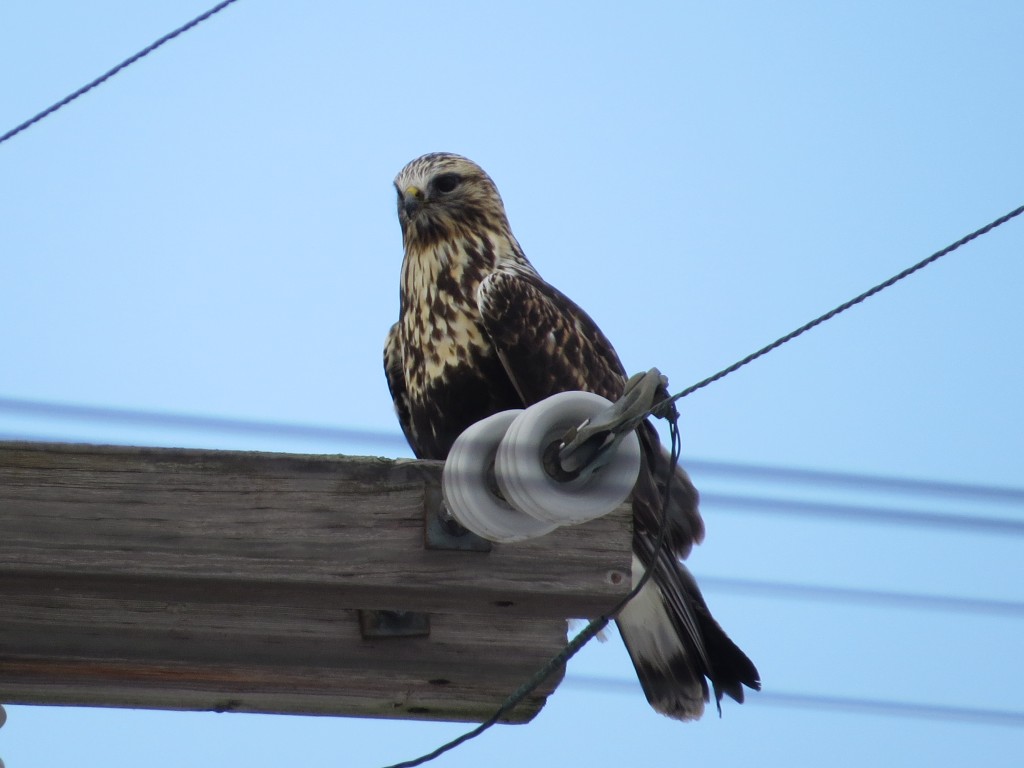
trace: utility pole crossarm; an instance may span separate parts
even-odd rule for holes
[[[0,442],[0,702],[70,704],[382,716],[480,721],[565,642],[565,617],[598,615],[629,589],[630,519],[628,508],[581,526],[560,529],[545,537],[481,552],[427,549],[424,545],[424,511],[437,504],[441,463],[356,457]],[[429,613],[428,637],[363,637],[358,608]],[[510,722],[530,720],[557,683],[554,679],[509,715]]]

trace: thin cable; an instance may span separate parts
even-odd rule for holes
[[[156,412],[141,410],[50,402],[0,396],[0,411],[22,416],[104,422],[156,428],[186,429],[304,439],[335,443],[342,442],[355,442],[408,449],[408,444],[400,434],[393,432],[266,421],[188,414]]]
[[[191,29],[219,12],[237,0],[225,0],[178,28],[158,39],[148,46],[89,83],[70,94],[41,112],[0,136],[0,144],[6,141],[62,108],[68,104],[104,82],[166,43]]]
[[[767,704],[818,710],[829,709],[855,713],[903,717],[939,721],[957,721],[977,724],[1007,726],[1019,728],[1024,727],[1024,712],[958,707],[895,701],[780,693],[775,693],[767,696],[763,703]],[[751,700],[760,700],[760,696]]]
[[[7,412],[15,415],[106,422],[144,427],[209,430],[223,432],[318,440],[330,443],[349,442],[376,444],[381,448],[408,447],[399,435],[382,431],[203,416],[56,403],[0,397],[0,413]],[[898,509],[876,505],[847,505],[782,497],[773,498],[706,491],[701,495],[705,505],[726,511],[747,510],[771,515],[812,517],[870,524],[902,525],[906,527],[969,531],[980,534],[1024,536],[1024,521],[1013,517]],[[1024,503],[1024,489],[980,486],[828,472],[691,460],[690,470],[720,472],[739,477],[850,486],[862,491],[874,486],[879,490],[938,495],[947,498],[956,495],[972,500]],[[0,440],[47,441],[44,437],[0,430]]]
[[[1004,215],[877,285],[785,335],[727,367],[670,397],[667,402],[675,402],[725,377],[821,324],[831,319],[929,265],[964,245],[1009,221],[1024,212],[1024,205]],[[665,401],[651,409],[651,415],[667,401]]]
[[[1024,618],[1024,602],[1009,600],[997,600],[929,594],[898,592],[737,578],[709,576],[695,573],[704,591],[722,591],[760,598],[776,598],[805,601],[810,600],[825,602],[832,604],[842,603],[847,604],[880,605],[892,608],[905,608],[946,613],[965,613],[1007,617],[1018,619]]]
[[[709,492],[701,495],[702,502],[708,507],[719,507],[724,510],[742,509],[782,516],[799,516],[868,523],[894,524],[917,528],[931,528],[968,531],[984,534],[1024,536],[1024,519],[1001,517],[913,511],[871,506],[860,506],[791,499],[780,499]]]
[[[902,717],[932,721],[955,722],[980,725],[1006,726],[1019,728],[1024,727],[1024,712],[1019,711],[958,707],[912,702],[777,692],[762,692],[748,701],[750,706],[764,705],[817,710],[830,710],[861,714]],[[581,675],[573,675],[565,678],[561,685],[571,688],[576,687],[616,694],[634,695],[638,684],[633,680]]]
[[[606,626],[645,586],[655,570],[653,566],[646,569],[636,585],[609,611],[591,622],[533,676],[509,696],[488,720],[428,753],[414,759],[390,765],[385,768],[414,768],[428,762],[478,736],[495,724],[554,672],[562,667]],[[667,537],[668,519],[672,482],[666,482],[662,498],[662,506],[658,534],[655,540],[651,562],[656,561]],[[674,474],[681,448],[676,415],[673,408],[668,416],[670,435],[670,464],[667,477],[671,478]]]
[[[187,429],[208,432],[234,433],[279,438],[302,439],[334,444],[355,442],[408,450],[408,444],[399,432],[391,431],[213,416],[55,402],[0,396],[0,413],[51,419],[103,422],[149,428]],[[900,493],[937,495],[947,499],[953,496],[984,501],[1024,504],[1024,488],[956,483],[889,476],[839,472],[688,458],[687,467],[691,474],[712,473],[759,480],[849,487],[862,491],[867,490]],[[0,433],[0,439],[32,440],[37,439],[25,433]]]
[[[935,495],[947,500],[952,497],[989,502],[1003,502],[1024,504],[1024,489],[1004,486],[991,486],[888,476],[771,466],[688,458],[686,467],[691,474],[714,473],[772,482],[803,483],[852,488],[858,491],[882,491],[903,494]]]

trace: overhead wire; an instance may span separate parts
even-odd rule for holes
[[[707,386],[720,380],[809,331],[855,306],[958,249],[964,245],[1002,225],[1024,212],[1024,204],[974,231],[849,300],[799,327],[712,375],[701,380],[654,406],[649,413],[652,415],[667,403],[674,403]]]
[[[1024,726],[1024,712],[927,704],[923,703],[785,693],[780,692],[766,695],[763,704],[817,710],[835,710],[858,713],[911,718],[935,721],[955,721],[986,725],[1010,726],[1019,728]]]
[[[48,401],[0,395],[0,412],[19,417],[120,424],[143,428],[188,430],[303,440],[337,445],[352,444],[408,450],[408,443],[398,431],[217,416]],[[939,481],[883,475],[765,465],[687,457],[685,466],[693,474],[721,474],[746,480],[840,486],[859,490],[940,496],[946,499],[954,497],[970,500],[1024,504],[1024,488]],[[35,439],[30,435],[8,432],[4,439]]]
[[[166,34],[106,72],[27,120],[16,126],[0,136],[0,144],[7,141],[113,77],[123,70],[154,51],[163,45],[205,21],[236,1],[237,0],[225,0],[181,26]]]
[[[408,444],[399,433],[343,427],[326,426],[166,412],[53,402],[0,396],[0,411],[15,415],[67,420],[106,422],[148,428],[184,429],[298,439],[332,443],[358,443],[390,448],[408,449]]]
[[[717,576],[695,573],[704,590],[732,593],[747,596],[820,601],[832,604],[840,603],[853,604],[880,605],[893,608],[927,610],[935,612],[980,614],[1013,618],[1024,618],[1024,602],[1011,600],[1000,600],[977,598],[819,585]]]
[[[1011,710],[949,706],[915,702],[840,696],[830,696],[773,691],[760,693],[749,701],[750,706],[771,706],[806,709],[820,711],[827,710],[868,715],[901,717],[921,720],[1019,728],[1024,727],[1024,712]],[[580,688],[618,695],[623,694],[634,695],[639,686],[634,680],[574,674],[566,676],[560,685],[569,688]]]
[[[19,417],[27,416],[73,420],[98,421],[147,428],[185,429],[331,442],[406,448],[407,444],[399,434],[385,431],[333,426],[323,426],[57,403],[0,396],[0,411]],[[705,490],[702,494],[704,504],[729,510],[738,509],[777,515],[821,517],[839,520],[969,531],[998,534],[1024,535],[1024,520],[1003,517],[932,512],[879,506],[841,504],[784,497],[753,496]],[[974,500],[1024,504],[1024,489],[861,474],[715,461],[691,458],[686,461],[690,474],[717,473],[740,479],[850,487],[860,491],[909,493],[940,496],[947,500],[953,496]],[[49,439],[41,434],[0,430],[0,440],[38,441]]]
[[[770,498],[711,492],[705,492],[700,496],[705,506],[731,510],[741,509],[763,514],[823,518],[848,522],[873,523],[921,528],[967,531],[974,533],[1024,536],[1024,519],[994,516],[960,514],[900,509],[889,507],[841,504],[786,498]]]
[[[228,433],[377,446],[382,449],[408,447],[399,434],[376,430],[145,411],[0,397],[0,412],[20,416],[92,421],[149,428],[204,430]],[[994,515],[941,512],[876,504],[843,504],[779,495],[748,495],[711,490],[701,493],[705,507],[727,512],[746,512],[788,517],[810,517],[846,522],[969,532],[984,535],[1024,536],[1024,518]],[[911,493],[941,497],[944,502],[955,496],[971,501],[996,502],[1024,505],[1024,489],[938,482],[861,474],[855,474],[689,459],[686,465],[694,475],[704,472],[725,474],[733,478],[845,486],[862,491]],[[0,440],[45,441],[40,435],[0,430]]]
[[[1024,504],[1024,488],[1020,488],[940,481],[872,474],[760,465],[740,462],[729,462],[687,457],[687,468],[694,473],[715,473],[771,482],[802,483],[845,487],[860,491],[865,489],[904,494],[936,495],[946,499],[953,497],[970,500]]]

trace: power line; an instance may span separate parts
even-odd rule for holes
[[[905,493],[938,495],[945,498],[956,497],[972,500],[1019,503],[1024,503],[1024,488],[1017,488],[904,478],[900,477],[759,465],[687,458],[687,468],[696,473],[712,473],[742,476],[746,479],[843,486],[862,491],[869,485],[871,490]]]
[[[956,707],[915,702],[894,701],[822,695],[778,692],[761,692],[750,696],[746,703],[749,707],[763,705],[805,709],[838,711],[848,713],[909,718],[936,721],[983,725],[1005,726],[1019,728],[1024,726],[1024,712],[1008,710]],[[567,675],[559,687],[581,688],[615,694],[635,695],[640,685],[631,680],[580,675]]]
[[[1003,535],[1024,536],[1024,520],[1007,517],[944,513],[877,506],[851,505],[799,499],[752,496],[705,491],[700,494],[704,510],[713,508],[718,512],[744,511],[775,516],[804,517],[867,524],[896,525],[913,528],[929,528],[941,530],[959,530],[985,535]],[[311,432],[331,433],[333,437],[346,441],[353,440],[365,443],[376,442],[386,447],[401,443],[400,438],[371,431],[349,430],[281,425],[283,429],[275,434],[297,437],[309,437]],[[38,435],[0,431],[0,440],[35,442],[44,442],[48,439]],[[219,426],[243,433],[262,433],[262,429],[251,429],[244,420],[232,425],[232,420],[224,419]],[[149,423],[165,426],[190,427],[191,417],[170,417]],[[884,477],[879,483],[884,486],[891,481]],[[123,421],[137,423],[126,417]],[[763,473],[773,468],[762,468]]]
[[[711,576],[696,574],[701,585],[705,590],[719,590],[748,596],[804,600],[814,600],[832,603],[858,603],[872,605],[927,610],[946,613],[951,612],[1005,616],[1013,618],[1024,618],[1024,602],[898,592],[736,578]]]
[[[104,82],[171,40],[186,32],[219,12],[237,0],[224,0],[212,8],[169,33],[161,37],[142,50],[120,63],[110,70],[73,92],[56,103],[0,136],[0,144],[6,141],[57,111],[68,104]]]
[[[339,427],[327,427],[279,422],[163,412],[50,402],[16,398],[0,397],[0,411],[16,415],[122,424],[148,428],[169,428],[304,439],[335,443],[355,442],[408,449],[408,445],[399,433]]]
[[[977,238],[986,234],[1024,212],[1023,205],[998,218],[853,298],[814,319],[727,367],[679,392],[651,409],[650,414],[653,415],[667,404],[675,402],[723,378],[829,320],[911,275]]]
[[[146,427],[164,427],[322,440],[332,442],[376,443],[383,448],[404,447],[405,443],[397,434],[380,431],[165,413],[55,403],[0,397],[0,412],[65,419],[69,418]],[[907,527],[965,531],[985,535],[1024,535],[1024,519],[903,509],[873,505],[855,505],[798,499],[734,494],[706,491],[702,495],[703,508],[729,512],[738,510],[777,516],[806,517],[867,524],[901,525]],[[1000,487],[922,481],[896,478],[693,460],[688,462],[691,469],[723,473],[734,477],[844,485],[863,491],[869,486],[884,490],[961,496],[970,499],[1009,501],[1024,505],[1024,490]],[[32,440],[34,436],[0,433],[0,439]],[[1003,611],[1005,608],[990,606],[979,610]]]
[[[69,404],[0,397],[0,413],[7,412],[14,415],[92,421],[148,428],[190,429],[216,432],[316,440],[335,444],[346,443],[375,444],[383,449],[407,447],[401,435],[382,431],[169,413]],[[875,505],[853,505],[798,499],[734,494],[706,491],[701,495],[705,508],[716,507],[725,511],[742,510],[771,515],[823,518],[849,522],[968,531],[981,534],[1024,535],[1024,520],[1007,517],[972,515],[900,509]],[[1024,504],[1024,490],[1020,489],[916,480],[720,462],[692,460],[686,462],[691,470],[723,473],[734,477],[847,486],[862,491],[868,489],[934,494],[946,497],[957,495],[969,499]],[[34,435],[0,433],[0,439],[33,441]]]
[[[977,533],[995,534],[1024,535],[1024,519],[905,510],[883,507],[850,505],[788,499],[769,498],[710,492],[701,494],[702,502],[707,506],[719,506],[724,509],[737,508],[776,515],[801,516],[859,522],[893,524],[919,528],[923,527],[969,531]]]
[[[309,440],[334,444],[357,443],[408,451],[408,444],[399,432],[380,430],[179,413],[56,402],[0,396],[0,412],[16,416],[129,425],[144,428],[192,429],[197,431]],[[686,466],[692,473],[721,474],[745,479],[840,486],[854,489],[935,495],[949,497],[1024,504],[1024,488],[938,481],[859,473],[850,473],[692,458],[686,458]],[[28,435],[7,433],[5,439],[30,439]]]

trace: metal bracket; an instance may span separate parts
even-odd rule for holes
[[[375,610],[359,610],[359,621],[361,634],[364,639],[399,637],[425,637],[430,635],[429,614],[409,611]]]
[[[663,376],[656,367],[644,373],[635,374],[625,384],[623,395],[605,411],[568,432],[559,447],[557,456],[559,468],[565,473],[573,477],[588,475],[605,464],[610,458],[612,448],[627,434],[639,427],[654,405],[667,398],[667,377]]]
[[[465,529],[448,511],[444,504],[440,488],[429,484],[424,491],[424,544],[426,549],[489,552],[492,547],[490,542]],[[360,609],[358,613],[361,634],[364,639],[403,637],[425,637],[430,635],[430,614],[411,611],[379,610]]]
[[[493,549],[491,542],[464,528],[451,514],[445,506],[440,488],[430,485],[425,490],[424,540],[426,549],[483,552],[489,552]]]

